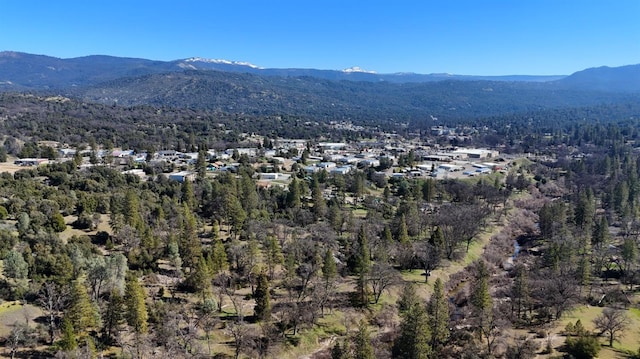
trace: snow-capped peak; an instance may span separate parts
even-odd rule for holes
[[[375,71],[371,71],[365,70],[357,66],[353,66],[353,67],[342,70],[342,72],[349,73],[369,73],[373,74],[377,73]]]
[[[217,64],[244,66],[250,67],[256,69],[262,69],[262,67],[257,66],[248,62],[237,61],[233,61],[222,59],[210,59],[198,57],[193,57],[183,60],[186,62],[197,62]]]

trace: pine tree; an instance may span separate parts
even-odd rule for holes
[[[216,237],[213,242],[212,251],[209,256],[210,261],[209,262],[212,275],[216,275],[223,271],[229,269],[229,264],[227,256],[225,247],[220,238]]]
[[[361,225],[360,229],[357,236],[358,253],[356,253],[355,264],[355,271],[357,274],[364,273],[366,274],[370,271],[371,263],[367,237],[366,234],[366,229],[364,225]]]
[[[337,275],[337,266],[331,249],[327,249],[324,256],[322,260],[322,276],[324,283],[323,299],[321,302],[321,312],[323,316],[325,307],[327,302],[333,294],[334,287],[335,283],[335,279]]]
[[[412,306],[419,304],[420,300],[417,294],[416,289],[414,283],[408,282],[403,288],[402,292],[398,301],[397,304],[400,315],[403,315],[409,311]]]
[[[192,184],[190,180],[185,179],[182,183],[181,188],[181,202],[186,206],[189,211],[194,211],[196,208],[196,200]]]
[[[292,181],[289,183],[287,197],[286,199],[288,208],[299,208],[301,205],[301,199],[300,201],[301,191],[299,182],[294,175]]]
[[[574,220],[576,225],[589,232],[594,222],[595,209],[595,205],[592,192],[590,189],[587,191],[580,192],[579,197],[574,213]]]
[[[472,307],[472,313],[476,327],[480,334],[482,336],[486,339],[487,345],[487,352],[491,355],[491,335],[494,328],[493,307],[493,302],[489,292],[489,273],[484,261],[480,260],[476,265],[476,273],[472,287],[472,291],[470,300]]]
[[[443,283],[439,277],[434,284],[434,291],[427,305],[427,312],[429,321],[429,325],[431,333],[431,347],[434,349],[438,348],[445,344],[449,336],[449,307],[444,292]]]
[[[408,232],[405,215],[403,214],[402,214],[399,228],[397,241],[401,244],[409,244],[410,242],[410,238]]]
[[[206,298],[207,294],[209,294],[211,290],[211,285],[212,275],[209,267],[205,258],[201,255],[195,268],[191,273],[187,281],[190,287],[194,289],[197,293],[201,294],[203,303]]]
[[[127,322],[134,330],[138,334],[145,334],[148,330],[148,315],[145,300],[146,295],[142,287],[135,276],[129,275],[126,281],[125,290],[126,318]]]
[[[420,302],[412,305],[402,317],[402,321],[400,325],[400,333],[394,342],[392,349],[392,357],[406,359],[428,359],[431,353],[431,336],[428,317],[426,312]]]
[[[142,218],[140,214],[140,207],[138,195],[132,190],[128,190],[125,195],[123,210],[122,212],[125,224],[126,224],[136,229],[140,229],[143,224]]]
[[[171,240],[167,246],[168,256],[170,263],[175,267],[176,271],[178,274],[178,276],[181,276],[182,266],[183,263],[179,252],[179,247],[176,241],[175,240]]]
[[[436,250],[441,257],[444,252],[444,245],[445,247],[444,235],[441,227],[439,226],[435,228],[435,229],[432,233],[430,238],[429,241],[436,249]]]
[[[258,276],[256,289],[254,295],[255,300],[256,304],[254,308],[254,315],[258,321],[268,321],[271,316],[271,310],[269,289],[268,280],[266,274],[262,273]]]
[[[595,226],[594,231],[592,237],[592,245],[599,247],[603,247],[608,243],[610,238],[609,229],[609,225],[606,216],[602,216],[600,222]]]
[[[317,219],[324,217],[327,211],[327,207],[321,190],[317,179],[314,175],[312,185],[312,195],[313,205],[312,209],[314,214]]]
[[[207,152],[203,149],[205,148],[199,148],[198,154],[195,167],[197,172],[198,178],[203,179],[205,178],[206,174],[206,170]]]
[[[74,328],[71,320],[66,316],[65,316],[62,322],[62,335],[61,339],[59,343],[60,348],[64,351],[71,351],[76,349],[78,345],[76,336]]]
[[[228,191],[224,193],[224,198],[223,202],[226,215],[227,219],[227,223],[230,227],[236,238],[242,227],[244,223],[247,218],[247,214],[242,205],[236,194],[236,191]],[[229,188],[231,186],[225,186],[225,188]]]
[[[516,318],[519,320],[524,313],[526,308],[528,304],[529,296],[529,288],[528,281],[527,272],[526,268],[522,265],[518,265],[515,269],[516,274],[512,288],[511,294],[512,298],[512,306],[514,307],[516,314]]]
[[[73,281],[70,296],[70,303],[66,315],[77,333],[86,333],[89,329],[99,326],[100,318],[97,308],[91,300],[86,287],[83,282],[79,280]]]
[[[120,294],[119,290],[115,289],[111,291],[105,312],[103,318],[104,316],[103,332],[106,337],[108,342],[112,341],[113,336],[119,329],[124,319],[123,315],[124,311],[124,300]]]
[[[427,202],[431,202],[433,200],[435,193],[435,185],[433,179],[430,178],[423,182],[421,190],[422,190],[422,194],[423,200]]]
[[[258,209],[259,203],[259,197],[256,188],[257,188],[255,183],[248,174],[244,173],[239,183],[241,192],[240,190],[242,201],[242,206],[245,212],[250,215],[254,210]]]
[[[398,241],[396,257],[396,260],[402,269],[408,269],[412,268],[415,261],[415,256],[414,249],[409,236],[406,221],[405,215],[403,214],[400,221],[397,240]]]
[[[180,233],[180,240],[179,245],[180,253],[184,266],[193,270],[202,254],[200,241],[197,232],[197,223],[195,217],[186,204],[183,204],[183,221]]]
[[[332,348],[331,353],[331,359],[349,359],[348,346],[347,342],[346,344],[345,342],[342,346],[338,340]]]
[[[266,262],[268,269],[269,278],[273,278],[274,270],[277,265],[283,264],[284,260],[281,249],[280,244],[276,237],[272,235],[268,235],[266,238],[266,242],[264,247],[265,255]]]
[[[357,332],[354,338],[354,352],[353,359],[375,359],[373,348],[370,337],[366,322],[361,321]]]
[[[328,286],[328,283],[334,279],[337,275],[337,268],[334,256],[332,251],[329,248],[325,253],[323,260],[322,269],[322,276],[325,281],[325,285]]]
[[[368,295],[368,288],[367,277],[370,271],[371,266],[371,262],[365,228],[363,224],[358,234],[358,253],[356,253],[355,264],[355,271],[358,277],[357,282],[357,288],[358,300],[362,306],[366,306],[369,304]]]

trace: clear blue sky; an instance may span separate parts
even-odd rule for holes
[[[623,65],[640,63],[640,0],[386,0],[335,1],[331,0],[203,0],[199,1],[177,0],[74,0],[0,0],[0,50],[11,50],[66,58],[97,54],[167,60],[197,56],[250,62],[263,67],[286,67],[340,69],[356,66],[381,73],[404,72],[486,75],[528,74],[537,75],[567,74],[590,67]]]

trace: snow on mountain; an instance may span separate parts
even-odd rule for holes
[[[353,66],[353,67],[342,70],[342,72],[349,73],[368,73],[373,74],[377,73],[375,71],[371,71],[365,70],[357,66]]]
[[[222,59],[212,59],[197,57],[192,57],[184,60],[186,62],[198,62],[216,64],[234,65],[241,66],[245,66],[256,69],[261,69],[263,68],[248,62],[237,61],[233,61]]]

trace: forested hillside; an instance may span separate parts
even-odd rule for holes
[[[387,128],[309,120],[307,116],[278,116],[171,107],[100,105],[63,98],[3,93],[0,97],[3,172],[0,176],[0,299],[0,334],[3,354],[10,357],[227,358],[472,358],[597,357],[636,357],[640,272],[638,246],[640,197],[637,106],[633,104],[531,112],[518,117],[485,115],[483,121],[437,121],[451,133],[435,136],[430,130],[386,122]],[[460,144],[491,147],[499,156],[465,164],[495,161],[489,174],[465,176],[451,172],[439,177],[420,174],[421,153],[434,154]],[[320,141],[344,141],[354,159],[376,149],[384,153],[376,165],[355,166],[345,173],[323,170],[307,171],[309,165],[329,162],[333,153]],[[27,167],[15,166],[5,160],[47,157],[50,163]],[[158,158],[162,149],[195,154],[191,160]],[[278,139],[310,138],[298,149],[278,147]],[[181,181],[170,178],[176,171],[193,173]],[[126,148],[144,156],[120,157]],[[60,150],[77,150],[66,158]],[[277,179],[264,181],[265,173]]]
[[[393,121],[398,122],[417,121],[434,117],[444,120],[472,119],[487,116],[519,113],[560,108],[569,108],[626,102],[637,102],[637,95],[555,89],[551,84],[495,82],[485,81],[446,81],[418,84],[401,84],[322,80],[311,77],[290,78],[272,77],[236,73],[187,71],[181,73],[161,74],[115,80],[87,90],[81,90],[75,94],[87,100],[110,104],[133,105],[148,104],[156,106],[165,105],[181,108],[192,108],[265,115],[282,114],[302,116],[315,120],[349,119],[361,122],[370,121]]]

